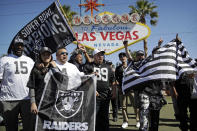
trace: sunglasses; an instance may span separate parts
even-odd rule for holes
[[[61,52],[60,55],[68,55],[68,53],[66,52]]]

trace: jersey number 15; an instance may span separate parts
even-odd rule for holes
[[[15,74],[21,74],[19,73],[23,74],[27,74],[28,73],[27,62],[25,61],[15,61],[14,64],[16,65],[16,69]],[[19,63],[20,63],[20,64],[19,65]]]

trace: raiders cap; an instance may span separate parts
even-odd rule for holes
[[[45,52],[48,52],[52,54],[52,50],[50,48],[46,47],[42,47],[40,51],[40,55],[41,54]]]
[[[17,37],[14,41],[14,45],[18,45],[19,44],[24,46],[24,41],[22,39],[18,38]]]

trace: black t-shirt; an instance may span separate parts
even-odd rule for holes
[[[34,67],[31,72],[28,83],[27,82],[27,87],[31,88],[29,89],[34,89],[35,91],[35,97],[36,103],[39,103],[40,100],[45,86],[44,79],[44,78],[46,74],[47,73],[43,73],[38,69],[34,66]]]
[[[34,89],[35,91],[35,99],[37,104],[38,104],[42,96],[43,91],[45,87],[45,83],[44,80],[45,76],[50,69],[52,69],[52,67],[51,66],[46,68],[45,69],[43,73],[43,69],[40,69],[36,68],[36,67],[35,65],[31,72],[28,83],[27,82],[27,87],[31,88],[29,89]],[[60,72],[56,72],[53,74],[55,78],[61,82],[63,81],[63,74],[62,76]]]
[[[116,68],[115,73],[115,77],[119,84],[119,86],[122,86],[123,73],[124,71],[122,64],[117,67]]]
[[[127,67],[124,69],[122,64],[118,66],[117,66],[115,70],[115,77],[118,82],[120,87],[122,86],[123,75],[124,71]],[[130,66],[130,64],[134,64],[133,63],[133,61],[130,61],[126,64],[130,67],[129,68],[133,68],[133,66],[132,65]],[[130,69],[126,69],[128,70]]]

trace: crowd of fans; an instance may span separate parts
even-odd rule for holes
[[[109,131],[109,105],[111,100],[112,106],[112,112],[113,120],[115,123],[119,119],[118,110],[122,111],[123,120],[122,124],[122,128],[127,128],[129,124],[127,109],[128,103],[127,99],[128,97],[133,107],[136,118],[136,127],[141,131],[158,131],[160,110],[163,105],[167,104],[167,103],[162,93],[161,94],[162,89],[169,89],[171,94],[175,113],[175,119],[180,121],[180,130],[185,131],[189,129],[192,131],[197,131],[197,123],[196,125],[197,113],[196,111],[197,95],[190,93],[196,91],[196,84],[197,76],[194,74],[183,75],[177,82],[153,82],[149,83],[142,88],[130,91],[126,94],[122,92],[122,82],[125,69],[130,68],[138,67],[144,59],[144,52],[141,50],[135,52],[136,58],[132,57],[128,49],[128,42],[124,41],[123,43],[125,47],[125,52],[119,53],[118,57],[121,64],[115,67],[115,65],[109,60],[105,60],[105,51],[95,49],[92,54],[88,54],[85,47],[81,46],[74,50],[69,60],[68,59],[68,51],[64,48],[58,48],[56,55],[56,60],[53,60],[51,48],[43,47],[40,51],[40,58],[35,63],[28,57],[23,55],[24,47],[23,41],[19,40],[15,42],[12,48],[12,53],[5,56],[0,59],[0,123],[4,123],[7,131],[18,131],[18,118],[19,114],[22,119],[23,130],[26,131],[34,130],[35,116],[39,111],[37,107],[44,88],[44,78],[48,71],[51,70],[57,74],[57,78],[62,73],[66,73],[70,81],[65,84],[68,90],[74,89],[81,83],[74,80],[78,77],[81,77],[85,75],[94,73],[97,77],[96,100],[96,131]],[[190,115],[188,117],[187,108],[190,108]],[[161,39],[158,44],[162,44],[162,40]]]

